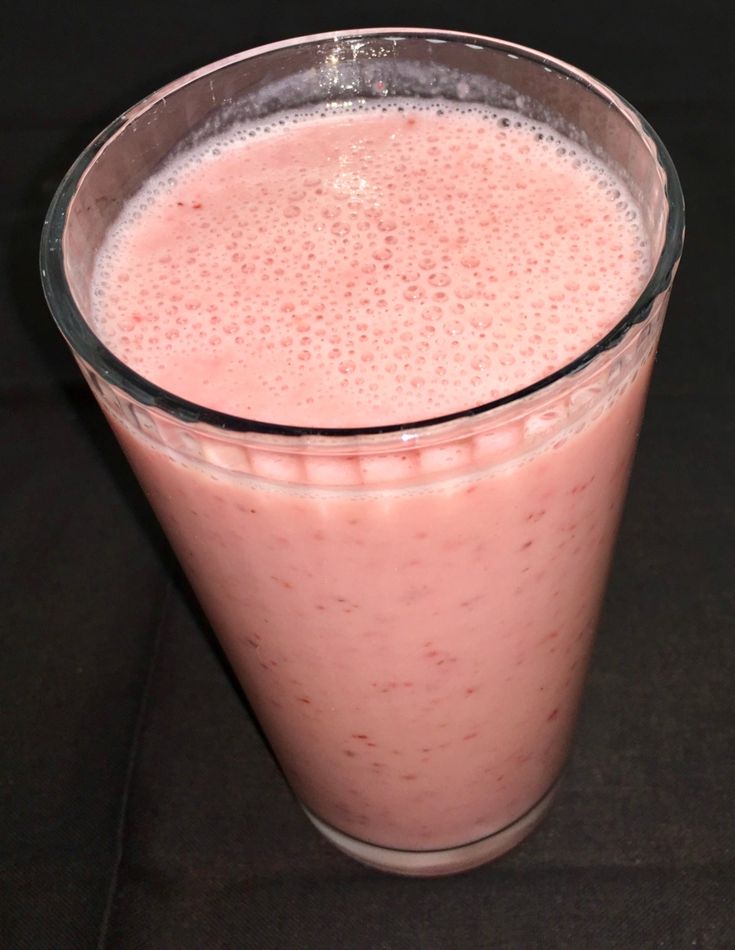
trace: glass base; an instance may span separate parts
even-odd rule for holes
[[[431,851],[413,851],[388,848],[368,843],[344,833],[325,823],[302,804],[307,816],[319,831],[342,852],[364,864],[377,869],[402,875],[417,876],[437,876],[459,873],[495,860],[516,846],[532,832],[548,813],[558,788],[558,780],[541,799],[518,819],[493,834],[460,846]]]

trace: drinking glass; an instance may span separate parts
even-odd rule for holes
[[[683,201],[675,169],[657,136],[633,108],[601,82],[551,57],[498,39],[423,29],[372,29],[294,39],[231,56],[169,84],[119,117],[83,152],[58,188],[44,227],[41,256],[43,285],[52,314],[156,511],[260,722],[289,783],[311,821],[335,846],[369,865],[403,874],[430,875],[460,871],[496,858],[526,837],[546,813],[555,795],[567,754],[603,594],[652,363],[683,241]],[[127,201],[173,157],[238,123],[271,118],[284,110],[398,96],[488,104],[546,123],[607,165],[623,181],[638,204],[653,254],[650,278],[631,310],[586,352],[541,380],[493,402],[446,415],[354,429],[280,425],[267,418],[245,419],[198,405],[140,376],[105,347],[90,321],[92,276],[98,251]]]

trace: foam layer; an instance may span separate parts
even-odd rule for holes
[[[417,420],[482,404],[528,385],[570,362],[611,329],[632,305],[649,275],[649,252],[637,209],[622,185],[600,163],[546,127],[505,112],[443,102],[399,101],[283,115],[257,126],[241,127],[170,164],[125,210],[97,260],[93,325],[108,347],[135,370],[169,391],[212,408],[268,422],[320,426],[380,425]]]

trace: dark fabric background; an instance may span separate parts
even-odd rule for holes
[[[0,487],[0,946],[20,950],[271,948],[463,950],[467,948],[735,948],[735,653],[733,613],[735,423],[733,296],[734,29],[730,5],[715,0],[585,3],[394,2],[248,3],[168,0],[142,5],[77,0],[75,5],[32,0],[6,8],[0,20]],[[312,829],[289,794],[131,476],[45,310],[37,277],[37,246],[44,210],[65,168],[93,134],[133,101],[190,68],[253,45],[311,31],[382,24],[435,26],[490,33],[543,49],[596,73],[637,105],[663,136],[679,168],[688,202],[689,236],[663,339],[615,567],[573,757],[558,804],[542,828],[521,848],[498,863],[455,878],[410,881],[372,872],[337,853]]]

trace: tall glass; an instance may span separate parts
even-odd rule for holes
[[[192,73],[147,98],[109,126],[84,152],[66,176],[50,208],[42,243],[42,275],[49,306],[165,529],[258,717],[286,776],[312,822],[338,847],[367,864],[401,873],[424,875],[456,872],[495,858],[525,838],[550,807],[567,754],[603,593],[655,350],[683,238],[683,204],[676,173],[661,143],[639,114],[611,90],[571,66],[524,48],[477,35],[405,29],[359,31],[295,39],[236,55]],[[444,417],[352,430],[287,426],[226,415],[162,390],[107,351],[89,324],[91,276],[97,252],[123,206],[171,154],[241,121],[308,104],[389,96],[439,97],[494,104],[542,120],[590,151],[621,177],[640,206],[653,251],[653,274],[632,310],[586,353],[546,378],[503,399]]]

